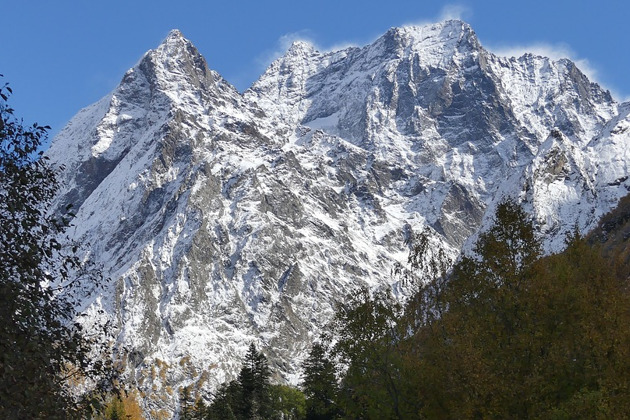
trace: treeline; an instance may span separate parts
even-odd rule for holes
[[[338,419],[409,419],[526,418],[564,419],[583,418],[626,418],[630,416],[630,295],[628,291],[628,273],[616,266],[576,231],[567,237],[567,249],[562,253],[545,257],[528,216],[517,204],[507,200],[497,207],[494,226],[480,236],[473,253],[463,257],[446,273],[447,262],[438,254],[428,262],[417,254],[427,255],[428,242],[420,240],[409,260],[434,275],[403,307],[386,292],[374,293],[362,290],[339,308],[328,337],[317,342],[303,365],[303,379],[299,390],[285,387],[274,392],[268,381],[268,369],[263,355],[251,347],[238,379],[221,387],[209,406],[187,400],[182,413],[183,419]]]
[[[437,277],[422,287],[404,308],[400,308],[385,294],[371,296],[365,291],[338,313],[334,329],[337,341],[330,351],[331,358],[347,368],[338,370],[339,386],[336,402],[344,418],[430,418],[449,419],[472,418],[628,418],[630,414],[630,298],[628,291],[628,273],[620,270],[576,232],[567,237],[567,249],[560,254],[544,257],[532,225],[523,209],[509,200],[498,205],[494,226],[480,236],[473,254],[460,259],[447,277]],[[440,261],[431,261],[430,265],[440,267]]]
[[[251,344],[237,379],[222,385],[214,393],[212,403],[208,405],[188,387],[182,387],[180,394],[180,408],[179,419],[184,420],[196,420],[215,419],[219,420],[256,419],[296,420],[305,418],[305,398],[303,393],[297,389],[282,385],[271,385],[270,380],[270,372],[266,356],[257,350],[254,344]]]

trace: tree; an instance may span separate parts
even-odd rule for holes
[[[630,413],[628,383],[630,376],[630,300],[626,284],[615,275],[614,267],[576,233],[568,238],[567,249],[560,254],[543,257],[531,222],[519,206],[510,201],[498,205],[495,225],[481,235],[475,249],[476,255],[462,258],[452,270],[444,297],[447,310],[430,329],[425,324],[410,337],[412,353],[416,355],[412,366],[418,374],[414,392],[424,401],[419,414],[431,418],[625,418]]]
[[[352,418],[406,418],[412,415],[414,402],[407,398],[405,390],[406,372],[402,369],[400,345],[407,332],[400,320],[402,315],[402,307],[391,298],[387,292],[377,293],[373,296],[366,290],[361,290],[339,308],[334,321],[334,329],[337,341],[332,351],[347,368],[342,377],[338,401],[345,416]]]
[[[532,222],[522,208],[513,201],[505,200],[497,206],[494,224],[479,236],[472,256],[464,256],[453,268],[446,284],[443,307],[449,308],[443,313],[435,330],[421,330],[416,333],[416,343],[422,347],[423,358],[417,367],[422,370],[422,382],[416,382],[424,401],[423,412],[430,416],[453,418],[486,417],[521,417],[526,408],[521,397],[523,379],[531,368],[527,356],[527,341],[521,341],[530,309],[527,302],[527,294],[530,290],[533,270],[542,253]]]
[[[141,409],[137,401],[137,391],[135,392],[129,392],[121,393],[118,395],[112,395],[110,399],[106,402],[105,408],[102,414],[96,416],[94,420],[145,420]]]
[[[207,419],[267,419],[272,418],[274,408],[271,394],[270,375],[267,359],[264,354],[258,351],[253,343],[249,347],[237,380],[225,383],[218,389],[211,404],[207,409]]]
[[[109,392],[113,382],[112,359],[96,359],[93,355],[105,352],[106,348],[94,348],[99,342],[97,336],[89,336],[76,320],[72,292],[73,279],[82,274],[84,278],[98,283],[101,274],[86,269],[86,265],[78,258],[76,246],[66,247],[61,237],[68,225],[70,215],[59,216],[48,211],[57,190],[55,173],[39,150],[48,128],[34,124],[30,129],[23,126],[7,103],[11,90],[6,84],[0,91],[0,382],[0,418],[79,418],[101,408],[104,396]],[[74,385],[79,383],[90,392],[80,390]]]
[[[321,343],[315,343],[313,346],[309,355],[302,365],[303,375],[302,387],[306,400],[306,419],[313,420],[324,420],[337,418],[340,413],[337,403],[338,395],[337,370],[332,360],[328,357],[326,348]]]
[[[236,381],[231,381],[220,386],[216,392],[213,400],[207,410],[207,419],[220,420],[236,420],[239,413],[240,415],[239,407],[240,408],[241,389],[239,383]]]
[[[585,239],[576,231],[567,238],[567,247],[564,252],[541,259],[532,278],[532,286],[528,294],[529,318],[521,340],[525,340],[525,334],[534,336],[530,341],[532,365],[525,394],[531,402],[530,412],[539,417],[572,418],[627,418],[630,414],[630,391],[627,385],[630,380],[630,300],[627,279],[618,278],[611,260],[603,258],[600,249],[588,245]]]
[[[495,222],[489,230],[481,234],[474,249],[480,258],[478,268],[482,270],[487,277],[499,285],[505,285],[511,288],[518,287],[520,282],[532,266],[542,255],[540,240],[536,236],[535,229],[529,216],[519,204],[509,199],[507,199],[498,204],[495,214]]]
[[[241,389],[242,397],[242,411],[245,419],[269,418],[270,413],[270,401],[269,386],[270,374],[267,359],[262,353],[257,351],[255,345],[251,343],[245,358],[243,366],[239,374],[238,381]]]
[[[185,386],[180,389],[179,404],[180,402],[180,420],[193,420],[194,416],[195,408],[195,402],[191,394],[191,390],[189,386]]]
[[[271,415],[270,419],[283,420],[304,420],[306,418],[306,403],[304,394],[298,389],[284,385],[271,385],[270,389],[271,407]]]
[[[304,396],[299,390],[287,386],[270,384],[270,372],[267,360],[263,353],[259,352],[253,343],[249,347],[237,379],[222,385],[218,388],[210,405],[204,411],[204,418],[222,420],[276,419],[281,420],[299,420],[304,419],[305,411],[305,401]]]
[[[472,255],[462,257],[448,273],[443,269],[448,262],[439,254],[414,256],[412,262],[429,263],[429,279],[401,310],[385,295],[362,291],[338,309],[334,325],[335,353],[345,370],[342,374],[338,400],[347,418],[558,418],[629,418],[630,412],[630,294],[627,274],[619,275],[626,261],[615,262],[602,256],[601,250],[590,246],[576,231],[568,237],[566,251],[555,255],[543,256],[532,222],[520,206],[510,200],[497,205],[494,225],[480,235]],[[322,370],[317,364],[324,358],[321,349],[314,349],[313,359],[306,359],[312,371]],[[420,242],[413,252],[426,250],[428,242]]]

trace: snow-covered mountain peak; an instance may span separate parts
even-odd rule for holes
[[[174,57],[182,54],[191,53],[194,55],[200,55],[189,40],[185,38],[182,32],[177,29],[172,29],[160,44],[154,49],[149,51],[147,54],[154,54],[157,52],[163,56],[169,56]]]
[[[311,55],[317,51],[314,45],[308,41],[302,40],[293,41],[286,53],[285,56],[293,57],[296,56],[307,56]]]
[[[177,40],[183,40],[187,41],[187,40],[183,34],[179,29],[176,28],[169,31],[169,32],[161,44],[163,44],[169,42],[177,42]]]
[[[314,128],[327,127],[329,132],[356,139],[365,138],[366,122],[366,101],[386,101],[391,112],[395,107],[390,101],[404,98],[404,118],[410,118],[411,103],[417,99],[417,85],[421,83],[438,85],[452,80],[444,80],[445,74],[475,70],[477,66],[481,48],[474,32],[468,24],[458,20],[450,20],[423,26],[409,26],[392,28],[372,43],[360,48],[352,47],[337,51],[319,52],[306,43],[294,44],[284,56],[275,61],[244,95],[256,102],[270,115],[278,120],[292,124],[306,124]],[[429,91],[436,94],[441,88],[436,86]],[[404,91],[408,91],[411,96],[399,94]]]
[[[420,44],[423,42],[431,43],[440,42],[447,42],[451,40],[459,40],[477,36],[470,25],[460,20],[446,20],[440,22],[423,25],[407,25],[399,27],[392,27],[382,36],[385,38],[395,39],[408,44]]]
[[[85,304],[101,305],[119,327],[118,343],[129,350],[126,366],[149,395],[195,382],[211,389],[238,370],[239,357],[254,340],[267,352],[280,377],[296,383],[300,358],[334,312],[335,302],[359,286],[391,287],[401,299],[410,291],[392,272],[397,263],[404,266],[414,234],[429,231],[431,243],[454,257],[490,222],[494,206],[505,196],[519,197],[548,239],[547,250],[559,249],[566,230],[577,224],[586,231],[630,189],[630,103],[620,106],[570,62],[531,55],[501,58],[482,48],[470,26],[458,19],[429,25],[394,28],[367,46],[320,52],[303,40],[296,42],[242,95],[212,70],[190,41],[176,30],[125,74],[119,86],[102,100],[80,112],[56,138],[48,154],[54,163],[64,166],[59,204],[73,203],[78,210],[71,236],[90,245],[89,250],[113,280],[101,295]],[[151,373],[155,365],[164,367],[164,376]],[[147,400],[146,405],[155,408],[164,402]]]
[[[391,53],[395,53],[400,57],[419,54],[420,62],[426,66],[448,66],[452,56],[459,52],[464,53],[477,49],[480,45],[475,33],[467,23],[459,20],[447,20],[442,22],[420,26],[412,25],[392,28],[367,48],[382,48]]]
[[[159,89],[167,93],[175,93],[186,89],[185,85],[191,85],[193,89],[210,90],[213,82],[213,76],[204,58],[190,41],[185,38],[179,30],[173,30],[158,47],[147,52],[142,60],[136,67],[145,73],[148,79]]]

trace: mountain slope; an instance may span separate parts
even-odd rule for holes
[[[280,380],[298,381],[298,362],[334,312],[335,302],[361,287],[391,287],[402,300],[412,286],[391,274],[396,264],[405,264],[412,234],[428,229],[432,243],[454,257],[471,243],[505,195],[521,200],[548,239],[546,250],[561,249],[565,232],[575,225],[590,231],[628,189],[628,105],[618,105],[608,93],[590,81],[568,60],[553,61],[542,57],[501,58],[483,49],[471,28],[459,20],[420,27],[393,28],[369,46],[322,53],[304,42],[296,43],[242,95],[212,70],[191,43],[174,30],[157,49],[148,52],[108,97],[81,111],[55,139],[48,154],[54,163],[65,166],[58,205],[75,204],[74,238],[90,244],[87,249],[111,279],[103,292],[83,302],[90,314],[101,308],[119,326],[115,339],[137,384],[152,395],[169,394],[168,405],[158,399],[147,401],[148,409],[174,409],[173,387],[195,381],[209,389],[234,374],[249,342],[256,341],[270,357]]]

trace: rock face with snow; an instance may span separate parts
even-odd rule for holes
[[[334,312],[334,303],[358,287],[390,287],[403,298],[407,289],[391,272],[396,263],[405,265],[411,233],[429,229],[432,241],[453,256],[470,245],[478,231],[488,224],[496,204],[507,195],[518,199],[533,216],[549,251],[559,250],[566,232],[576,225],[587,231],[630,189],[630,105],[616,103],[608,92],[588,80],[572,62],[528,55],[517,58],[498,57],[483,48],[468,24],[456,20],[420,27],[393,28],[369,46],[322,53],[303,41],[295,43],[243,94],[210,69],[193,45],[176,30],[126,74],[114,92],[78,113],[55,139],[48,153],[53,162],[64,166],[59,208],[73,202],[76,214],[72,236],[88,244],[86,249],[110,279],[102,291],[84,302],[89,314],[100,308],[117,324],[115,340],[124,353],[128,374],[148,394],[165,396],[169,402],[148,398],[148,410],[173,409],[178,386],[193,382],[210,389],[235,374],[248,344],[253,341],[268,354],[279,380],[298,381],[300,359]]]

